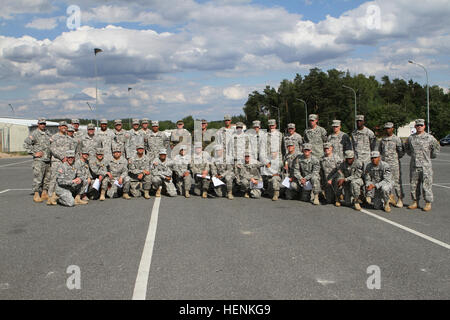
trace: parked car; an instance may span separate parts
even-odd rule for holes
[[[450,145],[450,134],[445,137],[441,139],[440,140],[440,144],[441,146]]]

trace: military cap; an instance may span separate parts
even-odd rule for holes
[[[224,121],[228,121],[227,120],[231,121],[231,116],[229,115],[225,115],[224,117]]]
[[[132,125],[138,124],[139,126],[140,122],[139,119],[132,119]]]
[[[155,126],[159,126],[159,121],[156,120],[151,122],[152,123],[152,127]]]
[[[67,150],[65,153],[65,157],[69,158],[70,157],[75,157],[75,152],[72,150]]]
[[[100,154],[103,155],[104,153],[104,152],[103,148],[96,148],[96,154]]]
[[[87,128],[88,130],[95,129],[95,125],[93,123],[89,123],[87,126]]]
[[[38,120],[38,124],[46,124],[46,119],[44,118],[39,118]]]
[[[310,114],[308,118],[310,120],[317,120],[318,118],[317,114]]]
[[[354,151],[352,150],[346,150],[344,154],[345,159],[354,158]]]
[[[254,128],[255,127],[261,127],[260,121],[258,120],[254,120],[252,124]]]
[[[163,148],[159,150],[159,154],[163,154],[167,155],[167,153],[166,149]]]
[[[73,124],[80,124],[80,123],[79,119],[72,119],[71,122]]]
[[[305,143],[303,146],[303,150],[312,150],[312,144],[308,143]]]
[[[180,151],[183,150],[187,150],[187,146],[185,145],[181,145],[180,147]]]
[[[147,123],[149,123],[149,119],[147,118],[143,118],[141,121],[142,124]]]
[[[375,158],[380,157],[380,152],[378,151],[371,151],[370,156],[372,157],[370,158]]]
[[[207,124],[208,123],[206,119],[202,119],[201,122],[203,124]]]
[[[194,147],[197,148],[202,148],[202,142],[195,142]]]
[[[357,115],[356,118],[357,121],[364,121],[364,115]]]
[[[140,144],[139,143],[136,147],[136,149],[145,149],[144,145]]]
[[[289,123],[287,127],[288,129],[292,129],[290,128],[295,129],[295,124],[293,123]]]
[[[238,127],[243,128],[244,126],[245,125],[241,122],[237,122],[236,127],[237,128]]]
[[[89,153],[89,148],[87,146],[83,146],[81,149],[81,153],[84,154],[89,154],[90,152]]]
[[[290,139],[289,139],[286,144],[287,147],[292,146],[296,145],[294,143],[294,141],[293,141]]]
[[[70,125],[69,123],[68,128],[67,130],[71,132],[74,132],[75,130],[75,129],[71,123]]]
[[[184,124],[184,121],[182,120],[178,120],[176,123],[177,125],[181,123]]]
[[[268,121],[268,125],[271,126],[272,125],[276,125],[276,120],[274,119],[269,119]]]
[[[419,119],[415,120],[415,125],[425,125],[425,120],[423,119]]]
[[[333,128],[334,127],[341,126],[341,120],[333,120],[332,123]]]
[[[120,124],[121,125],[122,124],[122,120],[118,119],[117,119],[115,120],[114,121],[114,125],[119,125]]]
[[[388,122],[384,124],[384,128],[393,128],[394,126],[395,125],[391,122]]]
[[[328,142],[327,142],[323,144],[323,148],[325,149],[333,147],[332,146],[332,144]]]
[[[244,156],[246,157],[250,157],[250,153],[249,152],[245,152]]]
[[[101,119],[100,122],[100,124],[107,124],[108,122],[108,120],[106,119]]]
[[[59,124],[59,126],[66,126],[67,128],[67,122],[65,121],[60,121]]]
[[[121,147],[118,145],[116,145],[112,147],[112,151],[113,153],[116,152],[122,152]]]

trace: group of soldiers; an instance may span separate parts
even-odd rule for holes
[[[26,150],[33,155],[33,186],[35,203],[47,200],[48,205],[60,204],[66,206],[87,204],[89,200],[122,197],[126,199],[143,196],[147,200],[154,191],[156,197],[160,197],[162,192],[171,197],[182,195],[189,199],[192,192],[205,199],[210,195],[232,199],[239,194],[247,198],[259,198],[265,194],[276,201],[281,197],[309,201],[316,205],[323,203],[352,206],[356,210],[361,210],[362,202],[390,213],[392,205],[403,207],[403,192],[400,159],[407,153],[410,157],[411,209],[417,209],[422,189],[425,202],[424,211],[430,211],[433,200],[432,185],[432,159],[438,155],[440,147],[436,139],[425,131],[425,121],[419,118],[415,123],[416,133],[412,134],[404,144],[394,133],[394,124],[390,122],[384,124],[385,135],[378,141],[373,131],[366,127],[363,115],[357,115],[357,128],[349,135],[341,131],[341,120],[332,120],[333,132],[328,135],[326,130],[318,124],[318,114],[309,114],[309,126],[302,136],[296,132],[295,124],[289,123],[285,134],[279,131],[274,118],[268,121],[269,130],[262,130],[260,120],[253,121],[253,127],[244,131],[245,126],[241,121],[232,126],[230,115],[224,116],[224,126],[217,130],[207,128],[207,121],[203,120],[193,136],[184,127],[183,121],[177,121],[177,127],[167,135],[159,129],[158,121],[133,119],[131,131],[122,130],[122,120],[114,120],[114,130],[108,129],[106,119],[100,120],[100,130],[90,123],[86,132],[79,130],[79,120],[73,119],[70,125],[63,121],[59,125],[58,132],[51,137],[47,131],[45,119],[38,119],[38,127],[25,141]]]

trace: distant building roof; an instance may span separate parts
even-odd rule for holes
[[[21,125],[30,127],[33,126],[37,126],[38,119],[30,119],[10,118],[0,118],[0,123],[4,123],[17,125]],[[47,126],[57,126],[60,124],[56,122],[47,121]]]

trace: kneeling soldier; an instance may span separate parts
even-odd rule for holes
[[[289,178],[290,183],[290,187],[285,189],[285,195],[287,200],[291,200],[297,197],[300,190],[300,185],[296,178],[294,174],[294,164],[298,156],[298,152],[296,151],[294,141],[289,141],[285,144],[288,151],[284,158],[284,168],[283,168],[285,176]]]
[[[91,187],[92,177],[90,168],[89,163],[90,151],[87,147],[83,146],[81,150],[81,154],[80,158],[76,160],[74,165],[78,172],[78,176],[83,180],[83,184],[81,190],[81,199],[87,203],[89,199],[88,200],[88,195],[91,191]]]
[[[84,181],[78,174],[78,170],[74,167],[75,157],[75,152],[72,150],[70,150],[65,152],[66,161],[60,164],[58,169],[56,171],[56,185],[55,192],[58,197],[57,202],[62,205],[71,207],[77,204],[87,204],[87,202],[81,200],[80,197],[81,189],[83,185]]]
[[[321,173],[322,187],[324,191],[325,196],[327,204],[336,203],[338,207],[341,203],[339,202],[335,191],[337,188],[336,175],[338,168],[342,161],[342,159],[334,153],[333,147],[331,143],[328,142],[324,144],[324,155],[320,161],[321,169]]]
[[[375,209],[381,209],[383,206],[385,212],[391,212],[390,204],[390,196],[393,186],[393,181],[390,167],[387,162],[381,161],[380,154],[378,151],[371,151],[371,163],[367,165],[364,176],[365,183],[367,191],[374,190],[374,201],[373,201]]]
[[[159,158],[154,159],[152,163],[151,169],[152,175],[152,187],[157,190],[155,196],[160,198],[162,189],[164,187],[166,191],[168,196],[173,197],[177,196],[176,188],[172,180],[172,164],[167,158],[167,153],[166,149],[160,149],[159,154]]]
[[[337,175],[338,183],[338,188],[337,192],[339,197],[342,193],[342,189],[344,189],[345,198],[345,202],[348,203],[352,202],[355,210],[361,210],[361,207],[359,203],[359,197],[361,193],[361,188],[364,184],[362,177],[364,164],[359,160],[355,159],[355,155],[353,150],[348,150],[344,152],[345,157],[345,161],[340,164]],[[338,200],[335,205],[340,206],[338,204]]]
[[[232,192],[234,177],[234,168],[232,164],[224,160],[223,153],[223,145],[219,144],[215,146],[215,151],[211,166],[211,175],[215,177],[225,183],[225,185],[221,185],[214,187],[214,189],[216,196],[221,197],[228,196],[231,200],[233,197]]]
[[[119,190],[122,189],[123,193],[123,198],[128,200],[132,198],[129,196],[130,184],[130,178],[128,175],[128,163],[126,159],[122,155],[121,146],[120,144],[113,147],[113,158],[108,164],[108,171],[104,180],[102,184],[102,196],[104,191],[109,198],[119,197]],[[106,190],[109,187],[107,191]]]
[[[191,161],[190,168],[192,172],[195,181],[194,192],[197,196],[201,194],[202,198],[207,198],[207,192],[210,186],[211,178],[208,179],[207,177],[210,173],[210,164],[211,160],[210,156],[206,151],[202,151],[202,142],[195,142],[195,148],[194,153]]]
[[[173,168],[175,181],[177,189],[180,194],[184,194],[186,198],[190,198],[190,192],[192,181],[190,171],[190,166],[191,158],[189,154],[187,154],[187,146],[181,144],[179,154],[176,155],[173,160]]]
[[[309,198],[310,201],[311,197],[311,192],[305,189],[308,182],[312,185],[312,190],[314,197],[312,203],[315,205],[319,205],[319,193],[321,192],[320,181],[320,165],[319,161],[316,157],[312,156],[312,146],[309,142],[303,145],[303,154],[297,157],[294,163],[294,175],[302,188],[302,196]]]
[[[150,165],[150,161],[147,155],[144,154],[145,150],[144,145],[138,144],[136,147],[136,154],[130,158],[128,166],[129,170],[130,182],[130,191],[133,197],[140,197],[142,188],[144,191],[144,199],[150,199],[149,193],[151,186]]]
[[[92,179],[98,179],[101,186],[100,190],[101,192],[99,201],[104,201],[106,192],[108,186],[108,182],[105,178],[107,175],[108,167],[108,162],[104,158],[104,150],[101,148],[96,148],[96,156],[95,160],[89,163],[90,168],[92,175]],[[92,198],[98,198],[98,190],[96,190]]]
[[[258,185],[261,185],[263,181],[260,173],[260,169],[263,165],[260,161],[254,160],[250,158],[250,153],[245,153],[245,163],[236,163],[235,168],[236,184],[240,187],[240,191],[244,193],[244,197],[247,198],[251,197],[257,199],[261,197],[262,192],[262,188],[259,188]]]
[[[281,182],[281,175],[282,163],[281,158],[278,158],[279,153],[274,151],[271,155],[271,159],[265,161],[265,165],[261,170],[263,176],[263,180],[267,183],[269,195],[272,195],[272,200],[277,201],[279,197],[280,186]]]

